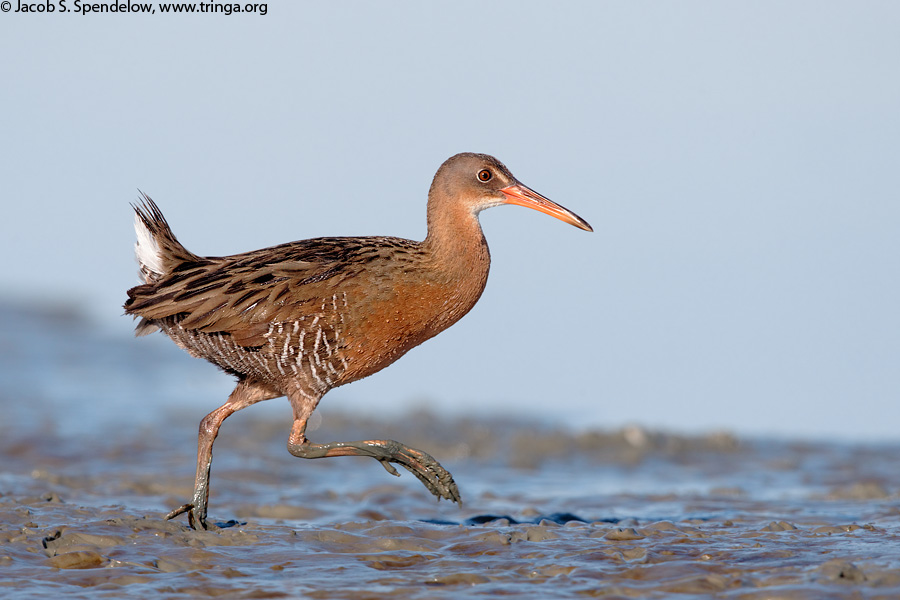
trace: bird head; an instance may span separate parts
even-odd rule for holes
[[[495,158],[486,154],[462,153],[450,158],[441,165],[433,181],[429,195],[430,202],[441,203],[451,201],[463,203],[470,212],[476,215],[484,209],[505,204],[523,206],[547,214],[586,231],[593,231],[590,225],[583,219],[571,211],[536,192],[516,179],[505,165]]]

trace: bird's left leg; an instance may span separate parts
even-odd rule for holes
[[[294,410],[294,421],[288,445],[288,451],[295,456],[309,459],[342,456],[365,456],[377,459],[392,475],[399,476],[398,472],[390,463],[398,463],[415,475],[433,495],[461,504],[459,491],[451,473],[441,466],[439,462],[427,453],[404,445],[394,440],[370,440],[313,444],[305,436],[307,421],[319,400],[306,394],[288,395]]]
[[[209,414],[202,420],[199,428],[197,466],[193,498],[191,502],[172,511],[165,517],[168,521],[182,514],[187,514],[190,527],[194,529],[207,529],[211,526],[206,522],[213,443],[217,436],[220,427],[226,418],[235,412],[258,402],[277,397],[280,393],[263,384],[247,380],[240,380],[224,405]]]

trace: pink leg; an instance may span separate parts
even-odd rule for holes
[[[189,525],[194,528],[208,529],[206,521],[212,453],[212,447],[220,427],[226,418],[235,412],[261,401],[277,397],[281,394],[269,387],[242,379],[238,384],[226,403],[206,416],[201,422],[199,429],[197,467],[194,491],[192,501],[167,514],[166,519],[171,519],[187,512]]]
[[[288,445],[288,451],[295,456],[308,459],[341,456],[367,456],[378,460],[391,474],[399,476],[398,472],[390,463],[398,463],[415,475],[434,496],[462,504],[458,488],[451,474],[427,453],[414,449],[392,440],[369,440],[320,444],[311,444],[305,436],[307,421],[318,401],[302,394],[298,397],[292,395],[288,396],[294,408],[294,422]]]

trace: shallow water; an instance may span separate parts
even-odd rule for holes
[[[186,401],[187,395],[208,397],[207,411],[221,403],[222,376],[198,367],[199,363],[156,345],[100,336],[75,315],[0,306],[0,597],[23,598],[63,594],[68,598],[170,597],[449,598],[495,595],[518,598],[640,597],[645,598],[900,598],[900,515],[897,460],[900,446],[736,438],[726,433],[693,437],[640,430],[577,432],[510,418],[449,419],[421,412],[393,420],[325,411],[311,436],[317,442],[387,436],[430,452],[454,473],[465,503],[462,507],[435,500],[408,472],[394,479],[372,460],[355,457],[304,462],[287,454],[288,411],[249,409],[228,419],[215,446],[210,514],[223,528],[208,532],[192,532],[183,521],[162,521],[162,514],[187,501],[191,493],[197,425],[205,409]]]

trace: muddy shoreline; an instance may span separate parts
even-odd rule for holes
[[[742,438],[726,432],[687,436],[635,426],[612,430],[575,431],[513,415],[470,414],[465,418],[409,411],[390,416],[335,412],[330,403],[316,412],[308,434],[318,442],[390,437],[429,452],[456,476],[464,506],[436,501],[408,472],[395,479],[373,460],[359,457],[306,461],[292,457],[285,448],[291,421],[286,403],[244,410],[227,420],[215,445],[209,516],[224,527],[215,531],[191,531],[183,518],[167,523],[162,516],[191,498],[198,422],[227,394],[228,379],[167,345],[107,337],[67,312],[13,309],[0,303],[0,596],[4,598],[389,598],[420,599],[500,596],[522,598],[898,598],[900,592],[900,445]]]
[[[900,514],[893,458],[897,447],[743,440],[724,434],[691,437],[639,430],[577,433],[522,423],[456,421],[422,413],[401,424],[326,412],[317,439],[347,439],[374,430],[428,449],[455,473],[465,502],[462,507],[435,501],[410,474],[395,480],[373,461],[362,459],[297,460],[284,450],[284,422],[239,418],[217,443],[210,512],[222,529],[192,532],[182,520],[163,521],[162,514],[188,499],[192,482],[194,425],[183,424],[85,439],[50,433],[40,437],[3,426],[0,447],[6,463],[0,471],[0,593],[11,599],[63,594],[68,598],[221,596],[239,598],[431,598],[504,594],[513,597],[639,597],[818,598],[841,597],[892,598],[900,595]]]

